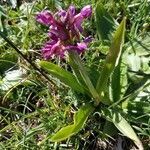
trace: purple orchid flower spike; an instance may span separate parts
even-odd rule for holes
[[[63,58],[64,58],[65,55],[67,51],[71,50],[71,49],[76,51],[80,54],[81,53],[86,49],[89,42],[91,42],[91,37],[84,37],[83,41],[82,39],[81,41],[81,35],[83,31],[82,24],[83,21],[88,18],[92,15],[92,9],[90,5],[88,5],[82,8],[80,12],[81,13],[76,14],[76,11],[74,6],[72,4],[68,9],[67,11],[61,9],[53,15],[47,10],[45,10],[36,15],[36,19],[38,22],[44,25],[49,26],[49,30],[48,35],[50,39],[43,47],[42,50],[43,57],[46,59],[50,59],[55,57],[56,56]]]

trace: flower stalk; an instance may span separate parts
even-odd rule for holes
[[[93,85],[88,75],[88,73],[87,73],[85,68],[84,67],[80,57],[79,56],[74,50],[70,50],[69,53],[69,57],[73,60],[75,64],[78,68],[79,72],[82,77],[82,79],[83,79],[91,94],[94,99],[95,105],[95,106],[99,106],[98,105],[100,101],[100,97]],[[74,65],[72,67],[74,70]]]

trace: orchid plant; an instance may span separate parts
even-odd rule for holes
[[[112,99],[109,93],[110,80],[109,79],[114,70],[118,65],[120,60],[124,39],[126,19],[124,18],[120,24],[117,28],[113,36],[110,47],[103,66],[102,70],[100,70],[100,76],[97,81],[96,87],[92,82],[86,69],[84,63],[81,58],[81,54],[86,52],[89,43],[93,40],[91,36],[85,36],[85,32],[82,26],[83,21],[91,17],[92,15],[92,8],[90,5],[84,6],[78,14],[75,8],[72,4],[67,11],[61,9],[54,14],[47,10],[44,10],[36,15],[37,22],[41,23],[49,28],[48,32],[48,36],[49,40],[44,45],[42,49],[41,49],[44,60],[39,61],[38,64],[39,66],[68,86],[74,91],[88,96],[91,100],[80,108],[74,115],[74,120],[72,124],[62,128],[55,134],[51,136],[51,141],[55,142],[59,142],[68,138],[73,135],[77,133],[82,129],[85,124],[87,119],[92,112],[98,112],[108,121],[112,122],[118,129],[122,134],[128,137],[133,140],[135,144],[140,148],[138,149],[144,149],[139,139],[134,131],[130,125],[125,119],[120,111],[120,106],[115,103]],[[104,16],[104,9],[102,5],[98,4],[96,8],[96,21],[97,29],[98,33],[102,35],[101,32],[101,20]],[[57,57],[61,59],[66,59],[68,63],[72,69],[72,73],[53,63],[49,61]],[[101,107],[101,103],[103,107]],[[120,101],[120,99],[117,100]]]

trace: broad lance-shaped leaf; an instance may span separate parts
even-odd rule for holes
[[[143,147],[141,142],[134,131],[130,124],[122,117],[120,113],[109,109],[110,110],[106,109],[103,109],[102,111],[102,115],[108,120],[114,123],[114,124],[121,133],[129,138],[134,141],[134,143],[138,146],[139,150],[143,150]]]
[[[75,113],[74,118],[74,123],[76,127],[75,126],[75,130],[80,130],[80,128],[82,128],[90,113],[93,112],[94,109],[93,104],[89,103],[91,104],[86,104],[86,105],[81,107],[78,111],[79,112]]]
[[[70,87],[74,90],[78,92],[83,93],[85,92],[84,88],[81,84],[80,85],[76,79],[76,77],[71,73],[65,70],[57,65],[54,64],[50,62],[44,61],[40,61],[39,64],[41,68],[45,70],[52,75],[57,78],[62,82]]]
[[[51,141],[54,142],[59,142],[64,140],[77,133],[82,129],[87,119],[91,112],[92,113],[94,109],[94,108],[92,104],[86,104],[86,105],[81,107],[78,111],[78,112],[75,113],[74,118],[74,123],[65,127],[64,127],[58,131],[58,132],[51,137]]]
[[[74,130],[75,126],[74,124],[70,125],[69,125],[65,127],[64,127],[61,129],[55,134],[51,137],[51,141],[54,142],[59,142],[64,140],[68,138],[74,134],[75,134]]]
[[[104,8],[103,3],[102,5],[101,3],[97,5],[96,8],[96,25],[98,33],[99,36],[102,41],[106,40],[110,40],[110,36],[113,31],[114,31],[114,27],[116,23],[115,22],[114,20],[110,15]]]
[[[120,56],[122,50],[122,46],[124,42],[124,38],[125,30],[126,19],[124,18],[119,26],[116,31],[113,37],[112,43],[110,47],[109,51],[104,64],[100,77],[99,77],[96,89],[97,89],[98,93],[102,94],[102,90],[103,91],[105,92],[107,85],[108,79],[113,70],[114,70],[115,66],[117,66]]]
[[[120,61],[119,63],[115,68],[112,74],[111,75],[110,81],[111,83],[111,93],[113,102],[115,102],[119,100],[121,96],[121,82],[120,78],[121,74],[121,68],[120,70],[121,66]]]

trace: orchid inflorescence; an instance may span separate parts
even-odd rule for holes
[[[82,53],[86,49],[88,44],[91,40],[91,37],[84,37],[82,33],[83,33],[82,23],[84,19],[85,19],[89,18],[92,14],[92,9],[90,5],[88,5],[82,8],[80,12],[77,15],[75,7],[72,4],[68,9],[67,11],[66,11],[62,9],[57,12],[53,15],[50,11],[46,10],[44,10],[41,12],[37,14],[36,19],[38,22],[49,27],[48,35],[49,39],[49,41],[43,46],[42,51],[43,57],[46,59],[50,59],[55,57],[56,56],[61,57],[59,58],[64,58],[64,57],[69,50],[73,50],[77,52],[78,54]]]

